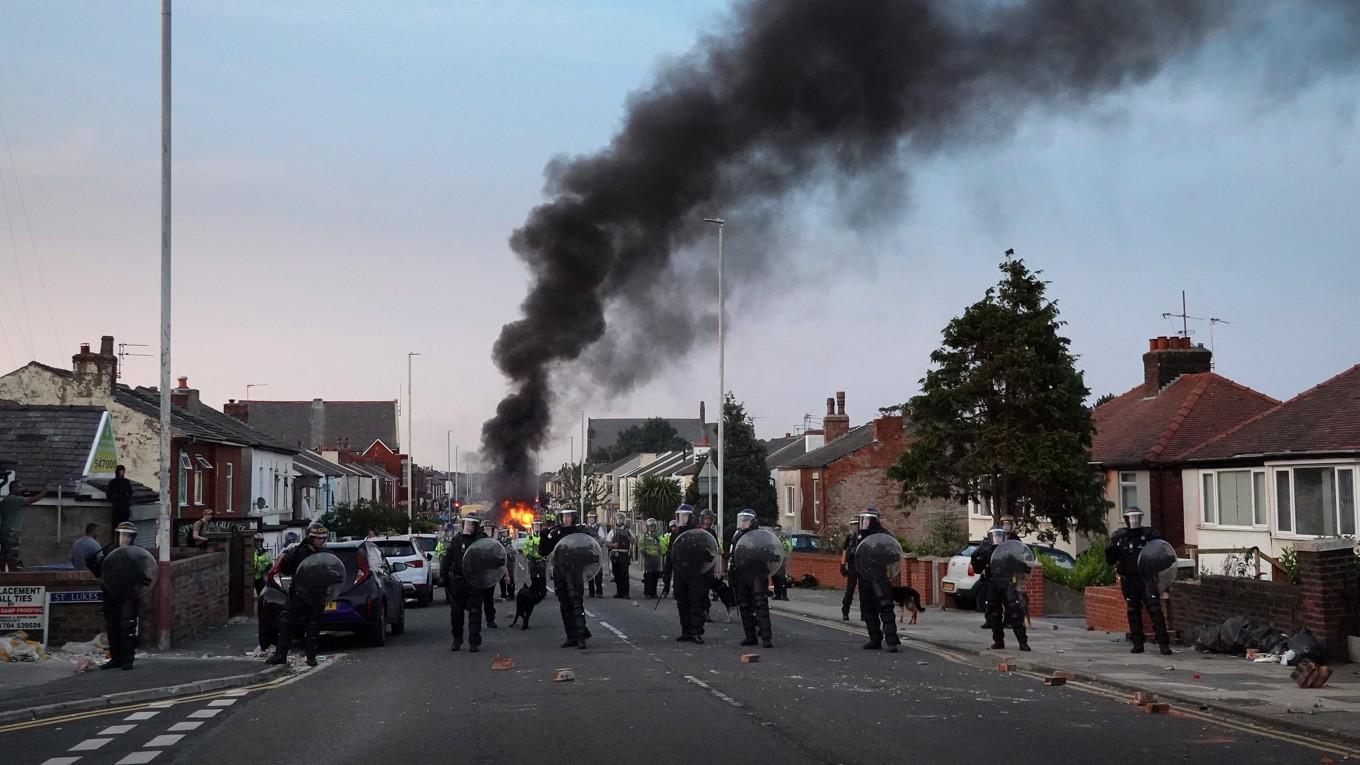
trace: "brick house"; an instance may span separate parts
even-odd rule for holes
[[[847,528],[855,515],[868,507],[877,507],[883,514],[885,525],[897,534],[912,539],[919,539],[926,522],[931,516],[941,513],[955,514],[962,521],[965,509],[950,500],[934,500],[907,507],[900,505],[900,484],[888,477],[888,469],[896,463],[911,441],[908,421],[902,416],[883,416],[852,429],[845,409],[845,392],[837,392],[835,399],[827,399],[827,413],[823,420],[823,444],[777,465],[778,485],[785,488],[780,508],[789,496],[797,503],[797,529],[814,533]]]
[[[1091,460],[1106,476],[1107,497],[1114,505],[1109,518],[1110,528],[1118,527],[1123,509],[1134,505],[1146,511],[1145,523],[1160,530],[1167,540],[1181,550],[1187,542],[1181,465],[1189,452],[1278,404],[1277,400],[1211,371],[1212,352],[1181,337],[1160,337],[1149,340],[1149,349],[1143,356],[1144,382],[1093,410],[1096,431],[1092,439]],[[975,532],[981,533],[979,517],[969,517]]]

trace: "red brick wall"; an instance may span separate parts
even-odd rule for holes
[[[787,569],[788,575],[796,581],[800,580],[805,573],[811,573],[817,580],[820,587],[844,588],[844,580],[839,571],[840,559],[838,554],[794,552],[790,556]]]
[[[1102,587],[1087,587],[1084,592],[1087,629],[1115,633],[1128,633],[1127,608],[1119,586],[1113,585]],[[1143,616],[1143,633],[1151,637],[1153,631],[1148,615],[1144,609]],[[1167,617],[1167,625],[1169,630],[1174,628],[1168,601],[1163,597],[1163,610]]]
[[[1216,576],[1201,576],[1197,581],[1176,581],[1171,588],[1171,601],[1183,627],[1189,629],[1202,625],[1218,623],[1231,616],[1245,616],[1253,621],[1291,631],[1299,624],[1300,594],[1298,587],[1283,581],[1269,581],[1238,577]],[[1184,635],[1188,639],[1193,639],[1193,635]]]
[[[175,642],[199,635],[212,628],[226,623],[228,616],[229,559],[226,552],[213,552],[172,561],[173,597],[173,618],[170,639]],[[154,591],[142,601],[140,628],[144,646],[155,645],[152,636],[157,635],[154,608],[158,593]],[[157,591],[163,585],[158,580]]]
[[[1360,634],[1360,563],[1349,540],[1327,540],[1296,543],[1302,627],[1306,626],[1318,637],[1325,641],[1329,658],[1347,658],[1346,635]]]

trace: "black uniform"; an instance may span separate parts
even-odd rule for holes
[[[675,572],[671,556],[675,555],[675,540],[684,532],[701,527],[692,522],[684,527],[678,526],[670,535],[668,546],[667,570],[673,572],[674,592],[681,628],[681,637],[702,638],[707,611],[710,603],[711,571],[696,575],[685,575]],[[706,530],[716,537],[716,533],[711,528]]]
[[[769,578],[764,570],[752,572],[743,572],[734,563],[730,574],[746,639],[748,645],[753,645],[758,637],[767,648],[771,645],[772,633],[767,592]],[[731,550],[735,550],[737,543],[745,533],[760,528],[753,522],[749,529],[736,531],[732,539]]]
[[[480,591],[472,587],[465,577],[462,566],[463,557],[467,547],[486,536],[479,528],[474,534],[458,534],[445,547],[444,555],[441,561],[441,573],[450,610],[450,619],[453,649],[457,650],[461,646],[464,636],[464,622],[466,618],[467,638],[470,646],[475,648],[481,645],[481,624],[484,595],[492,590]]]
[[[995,648],[1004,647],[1004,627],[1011,627],[1020,647],[1028,650],[1027,633],[1024,624],[1024,613],[1018,592],[1013,583],[990,575],[990,562],[996,546],[988,539],[973,552],[970,563],[974,572],[980,577],[978,585],[985,600],[987,626],[991,628]]]
[[[892,649],[901,644],[897,633],[895,608],[892,596],[892,586],[886,571],[876,572],[874,576],[858,576],[858,583],[860,596],[861,618],[865,622],[869,638],[868,647],[876,647],[884,642]],[[874,534],[889,534],[874,518],[869,529],[856,532],[856,545]]]
[[[663,585],[661,595],[663,597],[670,595],[672,586],[673,574],[673,570],[668,552],[663,558],[661,580]],[[667,544],[674,540],[676,530],[669,526],[666,534],[668,537]]]
[[[512,538],[507,538],[502,543],[505,549],[506,555],[506,573],[502,578],[500,582],[501,597],[505,600],[512,600],[516,594],[515,579],[515,553]]]
[[[988,598],[992,593],[992,589],[984,578],[976,585],[977,601],[983,606],[984,614],[984,629],[993,629],[992,611],[987,609]],[[1019,540],[1019,534],[1013,530],[1006,533],[1006,541]],[[997,595],[1002,599],[1002,606],[998,607],[997,613],[1002,613],[1004,609],[1004,591]],[[984,539],[983,546],[994,547],[989,539]]]
[[[1154,582],[1145,581],[1139,573],[1137,562],[1143,547],[1149,542],[1163,538],[1156,530],[1149,528],[1126,529],[1118,529],[1110,538],[1105,552],[1107,562],[1115,564],[1120,580],[1122,593],[1125,600],[1130,634],[1135,650],[1141,652],[1145,639],[1143,631],[1142,608],[1146,608],[1154,630],[1156,642],[1166,651],[1170,641],[1160,601]]]
[[[126,669],[132,669],[137,641],[138,617],[140,605],[140,598],[115,598],[107,588],[102,587],[102,610],[111,663]],[[118,546],[116,542],[105,546],[87,559],[87,566],[96,577],[101,577],[103,559]]]
[[[567,641],[564,648],[574,644],[581,647],[585,647],[586,640],[592,636],[587,626],[584,609],[584,596],[585,592],[584,572],[576,572],[572,574],[557,571],[554,566],[553,580]],[[589,528],[580,524],[570,526],[556,526],[544,533],[539,549],[542,556],[546,559],[552,552],[559,541],[569,534],[576,533],[592,534]]]
[[[630,594],[630,576],[631,550],[633,541],[631,533],[624,528],[616,528],[611,532],[613,540],[609,545],[609,556],[613,581],[616,589],[615,598],[628,598]]]
[[[843,618],[848,619],[859,577],[854,568],[854,548],[862,538],[862,532],[857,531],[847,536],[843,546],[845,554],[845,562],[843,566],[843,574],[846,579],[845,589],[842,601],[842,610]]]
[[[589,582],[589,593],[590,597],[602,597],[603,593],[603,565],[600,570]],[[605,541],[604,537],[598,524],[589,524],[581,527],[584,532],[590,535],[594,538],[604,547]]]
[[[309,663],[314,661],[319,645],[320,621],[325,609],[325,593],[312,593],[290,582],[288,605],[279,618],[276,659],[279,654],[286,658],[292,643],[292,637],[300,625],[304,633],[304,646]],[[309,556],[320,551],[305,540],[286,552],[280,566],[280,575],[293,577],[301,563]]]

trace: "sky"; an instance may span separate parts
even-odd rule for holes
[[[656,68],[726,21],[725,2],[656,3],[635,1],[398,3],[201,1],[176,3],[174,19],[174,366],[214,407],[245,394],[267,399],[390,399],[405,395],[408,352],[414,352],[414,455],[420,464],[446,465],[449,442],[471,452],[506,387],[489,354],[501,325],[516,318],[529,276],[506,242],[543,194],[543,167],[556,156],[588,153],[606,144],[620,123],[627,96],[648,84]],[[1342,69],[1304,80],[1211,54],[1075,114],[1023,114],[1010,138],[913,161],[901,210],[888,223],[858,229],[827,213],[835,190],[809,188],[796,203],[801,213],[772,247],[779,273],[758,283],[729,283],[726,381],[766,437],[794,431],[841,389],[854,425],[914,395],[944,325],[997,281],[1003,251],[1012,248],[1049,281],[1092,394],[1120,393],[1140,383],[1147,338],[1177,332],[1182,289],[1192,316],[1221,318],[1212,335],[1217,372],[1280,399],[1292,396],[1360,361],[1360,72]],[[158,352],[160,244],[160,18],[157,3],[0,0],[0,374],[33,358],[67,368],[78,345],[106,335]],[[543,467],[565,460],[578,417],[697,416],[698,401],[716,399],[716,351],[711,342],[680,359],[660,359],[657,378],[621,397],[576,390],[560,401]],[[155,357],[128,357],[124,383],[156,385]],[[714,285],[677,282],[676,300],[714,301]],[[1209,345],[1209,324],[1191,320],[1192,337]]]

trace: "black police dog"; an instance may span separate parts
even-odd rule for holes
[[[918,615],[924,610],[919,594],[914,588],[907,586],[893,586],[892,595],[895,605],[903,610],[898,615],[898,622],[902,623],[907,613],[911,613],[908,624],[916,624]]]
[[[527,630],[529,626],[529,619],[536,605],[546,597],[546,590],[539,588],[532,588],[527,584],[521,586],[515,597],[515,604],[516,610],[514,619],[511,624],[512,629],[522,619],[522,630]]]

